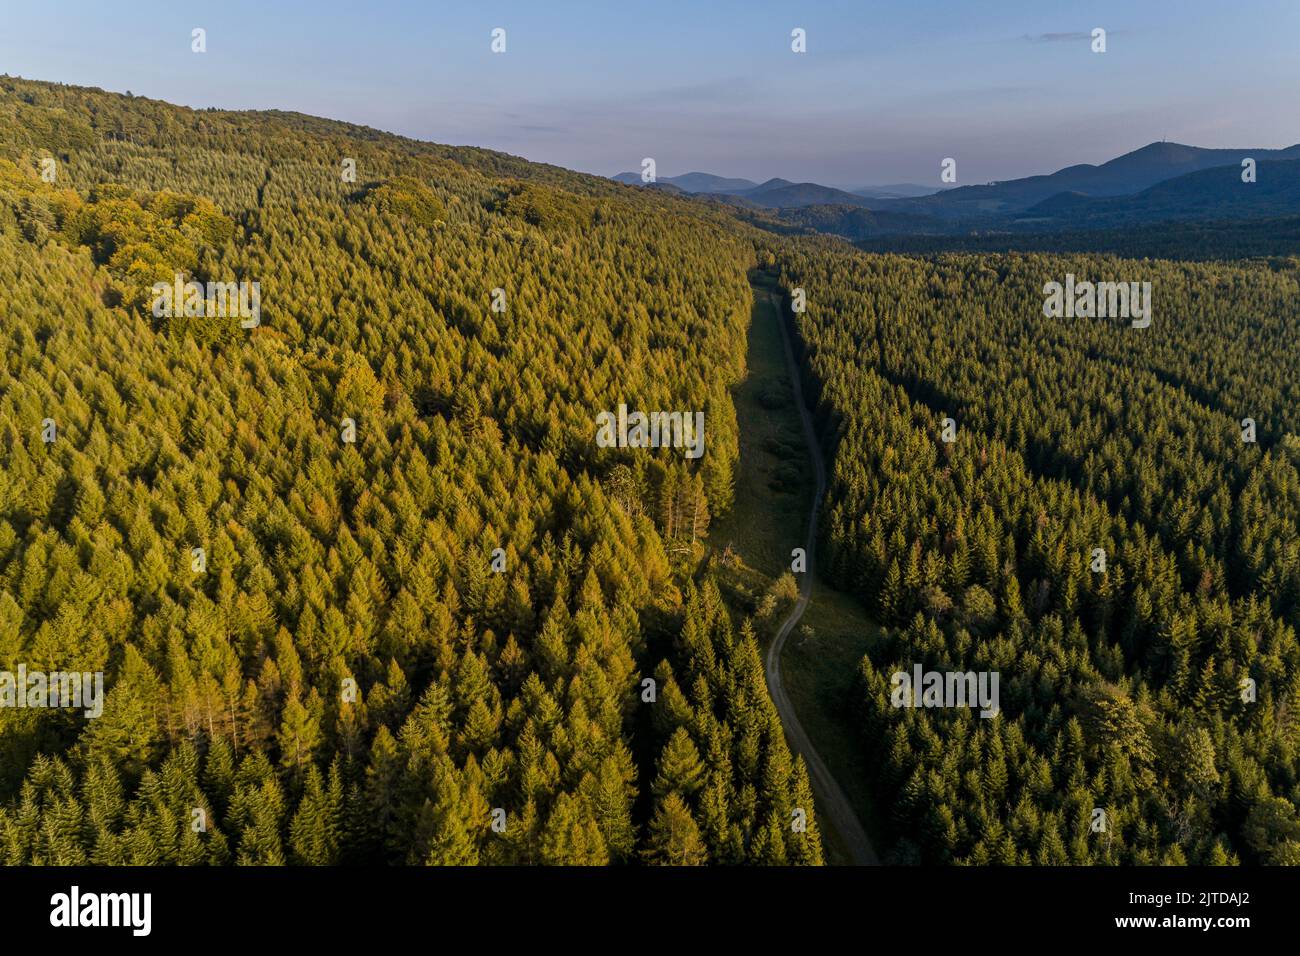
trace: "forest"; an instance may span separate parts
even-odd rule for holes
[[[0,707],[0,863],[21,864],[820,865],[827,861],[809,776],[767,691],[762,653],[771,628],[799,591],[788,574],[750,603],[720,585],[710,521],[734,508],[740,443],[733,391],[744,379],[756,266],[777,282],[831,479],[821,510],[818,568],[882,625],[839,708],[866,763],[886,862],[900,864],[1300,864],[1300,442],[1294,426],[1300,351],[1290,327],[1300,287],[1293,223],[1049,239],[915,239],[905,255],[802,232],[807,225],[470,148],[442,146],[294,113],[193,110],[139,97],[4,76],[0,90],[0,668],[103,673],[104,713]],[[891,707],[890,675],[917,667],[999,674],[999,713]],[[1066,278],[1151,282],[1154,321],[1045,317],[1043,286]],[[704,415],[704,454],[597,441],[599,414],[621,407]],[[259,284],[260,320],[252,329],[218,309],[155,315],[152,287],[176,281]]]
[[[104,672],[108,699],[97,721],[58,710],[0,709],[0,859],[9,864],[821,863],[821,849],[806,772],[789,750],[766,692],[753,635],[691,571],[702,555],[709,514],[729,507],[737,432],[728,390],[743,374],[752,247],[724,217],[686,217],[677,202],[487,151],[438,147],[294,114],[196,111],[102,91],[1,78],[0,99],[0,315],[6,345],[0,387],[0,667]],[[595,411],[618,406],[700,410],[708,421],[708,454],[693,462],[671,449],[605,449],[595,443]],[[178,274],[198,282],[259,282],[262,322],[246,330],[234,318],[151,315],[148,290]]]
[[[1300,442],[1293,430],[1298,350],[1287,329],[1300,287],[1300,261],[1127,261],[1104,255],[867,255],[824,241],[783,249],[778,268],[784,287],[804,290],[806,312],[789,314],[805,351],[806,389],[816,397],[819,425],[837,445],[824,523],[824,564],[836,584],[859,595],[888,630],[862,662],[855,716],[873,767],[873,782],[897,835],[894,861],[989,865],[1300,863],[1299,786],[1300,600]],[[1043,286],[1070,273],[1104,281],[1140,276],[1153,285],[1154,322],[1143,330],[1122,319],[1046,318]],[[967,710],[892,708],[889,675],[915,666],[1001,675],[1001,715],[984,721]]]

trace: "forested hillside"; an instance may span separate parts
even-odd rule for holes
[[[1300,653],[1294,631],[1300,620],[1300,444],[1294,425],[1300,357],[1292,327],[1300,280],[1297,260],[1195,263],[1124,260],[1104,256],[956,255],[925,259],[855,254],[827,241],[782,247],[782,283],[805,291],[808,310],[795,318],[824,432],[837,443],[824,521],[824,566],[840,585],[856,592],[891,630],[862,662],[859,707],[863,743],[874,760],[876,788],[899,836],[895,860],[1010,864],[1300,862]],[[891,707],[890,674],[917,664],[930,669],[1001,673],[1001,715],[985,721],[968,709]],[[1043,285],[1069,274],[1096,280],[1152,282],[1153,322],[1139,330],[1126,319],[1046,318]],[[1246,418],[1254,420],[1256,441],[1244,441]]]
[[[924,257],[866,253],[825,237],[790,235],[832,215],[823,209],[791,218],[629,186],[478,149],[436,146],[299,114],[195,111],[127,95],[0,77],[0,670],[104,672],[104,711],[0,707],[0,863],[819,864],[824,861],[808,774],[789,746],[765,684],[760,642],[800,592],[790,574],[740,601],[716,570],[739,560],[708,539],[711,519],[732,507],[740,444],[731,390],[744,378],[751,298],[746,272],[761,263],[807,308],[787,314],[831,469],[815,565],[881,622],[847,701],[890,862],[1042,864],[1300,863],[1300,463],[1295,222],[1074,236],[1074,253],[1032,251],[1059,237],[958,237],[971,251]],[[1000,712],[893,707],[890,675],[913,668],[1000,674]],[[1152,323],[1044,315],[1044,284],[1066,278],[1152,284]],[[704,455],[598,443],[597,417],[620,408],[704,413]],[[158,283],[258,284],[256,317],[199,309],[158,310]],[[837,637],[800,629],[801,660]],[[887,221],[874,213],[839,227],[871,231]]]
[[[134,97],[0,78],[0,579],[0,667],[104,672],[108,698],[98,720],[64,710],[0,709],[0,861],[15,863],[589,863],[822,862],[806,774],[787,747],[766,692],[752,634],[729,616],[710,584],[691,583],[710,516],[729,507],[738,440],[729,389],[743,374],[753,245],[724,213],[692,212],[673,198],[480,150],[439,147],[294,114],[194,111]],[[675,449],[598,448],[595,417],[619,405],[705,413],[707,453],[694,462]],[[154,316],[151,287],[179,275],[200,282],[259,282],[260,322],[250,329],[236,317]]]

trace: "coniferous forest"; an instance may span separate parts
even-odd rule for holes
[[[774,283],[829,479],[819,509],[818,572],[879,625],[843,699],[828,702],[864,767],[873,842],[887,864],[1300,864],[1300,442],[1296,428],[1300,258],[1251,234],[1163,233],[1142,249],[1100,236],[1071,243],[958,241],[872,252],[742,206],[631,186],[478,148],[441,146],[296,113],[195,110],[130,95],[3,76],[0,99],[0,670],[103,672],[103,712],[0,707],[0,862],[7,864],[820,865],[828,861],[825,805],[770,693],[763,656],[799,591],[787,576],[737,589],[714,521],[737,512],[759,521],[765,505],[737,499],[745,422],[737,414],[760,282]],[[598,444],[595,417],[620,406],[704,413],[705,454]],[[1152,321],[1044,315],[1043,286],[1070,276],[1151,283]],[[892,703],[890,675],[913,668],[1000,674],[999,713]],[[258,282],[257,317],[157,311],[157,284]]]
[[[1300,289],[1300,261],[1143,262],[1082,255],[942,255],[928,260],[811,248],[791,250],[779,265],[784,285],[806,290],[808,306],[796,320],[823,429],[838,439],[825,513],[823,563],[836,584],[857,594],[888,628],[887,636],[861,663],[857,720],[898,840],[899,861],[991,864],[1299,864],[1300,626],[1300,445],[1293,430],[1299,352],[1288,329]],[[1153,327],[1138,330],[1122,319],[1051,320],[1035,309],[1044,277],[1138,275],[1153,282]],[[888,675],[913,665],[1000,672],[1002,717],[984,721],[963,710],[892,708]],[[1105,831],[1093,829],[1096,810],[1105,812]]]
[[[792,756],[766,693],[754,635],[691,570],[702,554],[710,514],[729,507],[738,446],[728,390],[743,374],[751,243],[721,218],[688,217],[652,194],[483,151],[430,146],[302,116],[196,112],[138,98],[6,78],[0,81],[0,301],[6,356],[0,379],[0,657],[8,667],[105,672],[106,700],[98,721],[59,711],[0,709],[0,855],[6,863],[821,863],[807,774]],[[594,446],[592,415],[618,405],[706,411],[708,453],[693,463],[669,448],[649,455]],[[152,317],[149,288],[179,272],[200,282],[258,279],[261,324],[245,330],[236,318]],[[40,178],[42,158],[58,164],[53,185]],[[807,807],[807,828],[789,828],[796,807]],[[355,161],[355,183],[340,176],[344,159]]]

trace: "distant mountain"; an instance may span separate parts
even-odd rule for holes
[[[701,172],[691,172],[680,176],[670,177],[668,181],[687,192],[696,193],[706,192],[711,193],[740,193],[755,188],[757,184],[747,179],[723,177]]]
[[[849,192],[813,183],[793,183],[780,179],[772,179],[752,190],[736,194],[750,202],[769,208],[796,208],[814,205],[832,205],[862,206],[867,204],[867,199]]]
[[[796,183],[776,177],[758,185],[746,179],[718,177],[711,174],[695,172],[673,177],[659,177],[654,185],[668,185],[692,194],[730,200],[739,199],[764,208],[794,208],[812,205],[839,204],[861,206],[867,203],[865,198],[846,191],[811,183]],[[625,172],[612,177],[617,181],[632,185],[642,185],[640,173]]]
[[[1286,161],[1258,162],[1256,183],[1242,183],[1240,165],[1236,163],[1193,172],[1164,181],[1133,195],[1114,197],[1094,197],[1075,192],[1061,193],[1037,204],[1012,220],[1017,227],[1030,226],[1052,228],[1113,228],[1164,221],[1260,219],[1300,214],[1300,159]]]
[[[1159,141],[1097,166],[1084,164],[1067,167],[1054,173],[977,186],[963,186],[918,199],[897,200],[887,209],[954,218],[1012,214],[1021,212],[1062,193],[1077,193],[1087,197],[1104,197],[1136,193],[1163,181],[1204,169],[1240,164],[1242,158],[1253,157],[1257,162],[1300,159],[1300,144],[1281,150],[1259,149],[1209,149]]]
[[[903,183],[879,186],[868,186],[851,190],[856,195],[871,199],[884,199],[915,198],[932,195],[942,190],[952,188],[946,185],[942,186],[925,186],[913,183]]]
[[[678,176],[657,178],[657,184],[668,184],[688,193],[707,193],[730,194],[744,192],[756,188],[757,184],[747,179],[723,177],[701,172],[691,172]],[[616,181],[632,185],[642,185],[641,173],[625,172],[612,177]]]
[[[792,225],[857,238],[910,231],[920,234],[1087,229],[1151,222],[1278,217],[1300,212],[1300,144],[1283,149],[1211,149],[1158,141],[1099,165],[1079,164],[1048,174],[978,186],[933,187],[910,183],[860,188],[852,192],[814,183],[775,178],[760,183],[699,172],[661,178],[652,186],[668,192],[685,193],[743,208],[780,211],[817,209],[807,215],[784,217]],[[1260,174],[1256,184],[1240,183],[1240,162],[1245,157],[1255,158]],[[620,182],[641,185],[640,173],[629,172],[613,177]],[[876,217],[853,212],[869,208]]]
[[[797,185],[789,180],[778,178],[772,178],[748,191],[751,194],[761,194]]]

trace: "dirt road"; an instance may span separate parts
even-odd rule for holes
[[[787,638],[801,618],[811,598],[815,580],[815,555],[819,506],[825,492],[826,480],[824,460],[813,426],[811,414],[805,404],[799,385],[799,374],[784,318],[779,318],[783,345],[803,432],[815,473],[815,485],[805,544],[807,567],[801,578],[799,597],[768,649],[765,660],[765,671],[768,687],[791,744],[804,760],[823,813],[831,822],[856,865],[879,865],[879,859],[848,798],[818,754],[799,721],[792,702],[783,686],[780,668],[781,651]],[[782,315],[780,301],[771,292],[766,292],[778,314]]]

